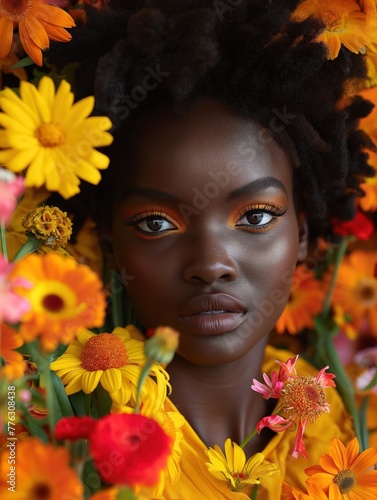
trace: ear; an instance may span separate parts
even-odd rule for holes
[[[302,211],[298,216],[299,239],[298,256],[298,260],[297,258],[298,263],[303,262],[306,258],[308,254],[308,233],[309,233],[307,220],[305,215]]]

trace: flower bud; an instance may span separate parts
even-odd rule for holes
[[[162,364],[169,363],[173,358],[179,343],[179,332],[169,327],[158,327],[150,338],[146,341],[144,349],[147,358]]]

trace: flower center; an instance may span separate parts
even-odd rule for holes
[[[341,494],[346,494],[351,491],[356,484],[356,478],[353,472],[349,470],[341,470],[334,478],[334,482],[339,488]]]
[[[49,500],[51,497],[51,489],[49,485],[45,483],[38,483],[32,488],[31,493],[31,495],[30,500]]]
[[[377,305],[377,280],[370,278],[363,278],[358,284],[356,288],[356,293],[359,299],[365,307],[369,307]]]
[[[238,480],[238,479],[242,481],[242,480],[246,480],[248,477],[245,473],[241,472],[238,472],[236,471],[232,473],[232,477],[236,480]]]
[[[4,17],[9,20],[13,22],[17,22],[24,17],[26,17],[30,12],[32,4],[32,0],[0,0],[0,17]]]
[[[106,370],[112,368],[120,368],[128,363],[128,355],[126,346],[122,342],[120,338],[113,334],[103,333],[94,336],[90,338],[83,349],[81,356],[81,363],[83,368],[88,371]]]
[[[55,313],[59,312],[60,311],[64,308],[64,302],[62,298],[58,295],[54,294],[49,294],[44,297],[43,296],[42,304],[44,308],[50,312]]]
[[[292,380],[287,383],[284,390],[284,394],[282,401],[283,409],[294,417],[302,419],[306,419],[310,422],[314,422],[322,413],[328,411],[328,407],[325,394],[323,388],[312,377],[308,376]]]
[[[66,134],[64,130],[60,124],[50,123],[42,123],[36,130],[35,134],[41,146],[48,148],[52,148],[60,145],[64,142],[66,138]]]
[[[337,32],[344,30],[346,22],[345,21],[346,18],[343,11],[340,9],[333,8],[323,12],[321,16],[326,26],[326,30],[331,31]]]

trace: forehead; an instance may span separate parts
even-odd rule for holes
[[[232,187],[239,187],[246,183],[262,177],[275,177],[285,185],[287,192],[292,190],[292,171],[291,163],[287,155],[273,137],[269,130],[256,122],[238,115],[226,106],[216,101],[206,101],[195,104],[181,117],[174,116],[172,112],[165,110],[144,118],[135,129],[132,139],[131,153],[123,166],[123,182],[129,186],[134,184],[163,190],[170,189],[189,190],[211,180],[214,174],[230,174]]]

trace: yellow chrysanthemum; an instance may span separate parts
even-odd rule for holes
[[[0,326],[0,379],[3,375],[10,381],[11,381],[23,376],[26,368],[26,364],[21,354],[14,350],[23,345],[23,340],[17,332],[5,324],[0,324]],[[1,366],[3,362],[5,366]]]
[[[101,326],[104,320],[106,303],[105,296],[102,290],[102,284],[97,275],[86,266],[80,265],[72,258],[59,255],[54,252],[44,255],[31,254],[16,262],[10,277],[21,278],[25,279],[32,284],[32,288],[16,290],[18,294],[28,299],[31,305],[31,309],[23,315],[19,332],[27,343],[39,337],[44,349],[49,351],[55,349],[58,343],[68,344],[74,337],[77,331],[84,327],[92,327]]]
[[[145,363],[144,342],[131,338],[130,332],[123,328],[115,328],[112,333],[95,334],[87,330],[80,331],[77,335],[77,339],[71,343],[64,354],[51,364],[51,369],[55,371],[62,381],[69,396],[81,390],[88,394],[94,391],[100,382],[116,405],[135,404],[137,386],[141,371]],[[170,386],[168,382],[169,377],[166,371],[159,365],[155,364],[150,371],[155,380],[148,376],[143,386],[141,397],[145,400],[151,395],[162,403]]]
[[[321,282],[315,279],[313,271],[309,270],[303,265],[297,267],[292,282],[290,297],[288,302],[282,314],[277,322],[275,327],[277,332],[280,333],[287,331],[291,334],[297,334],[304,328],[309,328],[313,326],[313,316],[321,311],[325,294],[323,287]]]
[[[94,97],[90,96],[73,104],[74,98],[69,82],[63,80],[56,91],[53,80],[46,76],[40,80],[38,88],[26,81],[20,82],[20,97],[8,87],[0,95],[0,124],[3,128],[0,132],[0,162],[15,173],[27,169],[25,181],[27,187],[39,187],[43,185],[50,191],[56,191],[65,198],[69,198],[79,192],[80,178],[92,184],[97,184],[101,177],[99,170],[108,168],[110,158],[93,148],[110,145],[113,138],[107,131],[113,126],[107,117],[99,116],[89,117],[94,107]]]
[[[38,239],[45,242],[45,244],[55,250],[61,247],[65,247],[72,233],[72,221],[67,215],[67,213],[62,211],[57,207],[53,206],[42,206],[28,213],[22,221],[22,224],[25,229],[27,234],[31,233]]]
[[[325,43],[328,48],[330,59],[335,59],[338,55],[342,44],[350,51],[356,53],[365,53],[367,47],[374,50],[374,45],[377,41],[377,29],[376,6],[374,0],[365,0],[361,9],[360,3],[355,0],[334,0],[330,1],[316,0],[304,0],[295,11],[294,16],[295,20],[303,20],[312,15],[322,21],[325,26],[324,31],[318,36],[318,41]]]
[[[210,473],[219,479],[227,482],[231,491],[239,491],[248,486],[258,484],[263,476],[270,476],[278,472],[277,465],[266,462],[262,453],[256,453],[246,461],[246,455],[242,448],[228,438],[225,442],[225,455],[218,445],[205,451],[209,459],[206,464]]]
[[[377,448],[370,448],[359,454],[359,444],[356,437],[345,447],[339,439],[334,438],[330,445],[329,454],[322,455],[319,459],[319,465],[314,465],[304,471],[310,476],[307,480],[308,484],[312,483],[321,489],[334,500],[350,500],[371,499],[376,497],[377,491],[377,470],[372,470],[377,460]]]
[[[66,498],[72,500],[83,500],[83,485],[69,464],[70,460],[67,450],[62,447],[57,448],[50,444],[44,444],[35,438],[26,441],[18,441],[15,446],[16,450],[15,456],[14,473],[12,477],[2,473],[0,477],[0,496],[2,500],[59,500]],[[9,448],[1,454],[1,471],[11,472],[9,461]],[[13,478],[13,490],[11,484],[6,482]]]
[[[66,42],[71,40],[71,35],[63,28],[70,28],[75,26],[73,18],[66,12],[62,9],[55,6],[49,5],[48,0],[0,0],[0,59],[5,58],[10,51],[12,46],[14,25],[17,25],[21,43],[26,53],[32,58],[34,62],[40,66],[42,65],[42,51],[48,48],[50,44],[50,40]]]
[[[370,332],[377,337],[377,279],[374,274],[377,261],[377,252],[372,252],[354,251],[347,257],[343,261],[340,267],[332,302],[341,306],[345,314],[349,316],[354,327],[359,331],[364,320],[368,321]],[[330,274],[326,277],[330,280]]]

